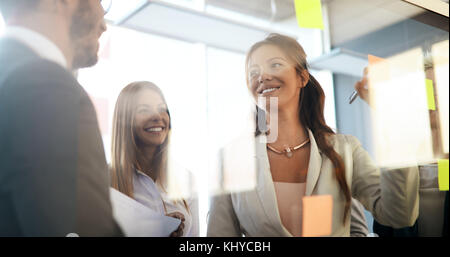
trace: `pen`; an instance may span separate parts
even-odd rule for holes
[[[358,95],[358,92],[355,90],[350,96],[348,100],[349,100],[349,104],[352,104]]]
[[[368,89],[367,85],[368,73],[368,69],[366,66],[363,71],[363,75],[362,80],[358,81],[355,85],[355,88],[360,87],[362,82],[363,88],[363,90],[367,90]],[[356,90],[354,90],[348,99],[350,105],[351,104],[352,104],[357,97],[358,95],[358,91]]]

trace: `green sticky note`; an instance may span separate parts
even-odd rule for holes
[[[316,28],[323,29],[323,21],[321,4],[321,0],[295,0],[295,5],[296,15],[299,27],[306,28]]]
[[[426,79],[426,85],[427,97],[428,109],[431,110],[436,110],[435,104],[434,93],[433,85],[433,81],[429,79]]]
[[[438,160],[438,176],[439,190],[442,191],[449,191],[449,161],[448,159],[444,159],[442,160]]]

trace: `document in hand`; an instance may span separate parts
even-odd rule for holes
[[[127,237],[168,237],[171,233],[177,229],[181,221],[171,217],[165,216],[150,209],[135,200],[120,192],[110,187],[110,196],[112,204],[114,217]]]

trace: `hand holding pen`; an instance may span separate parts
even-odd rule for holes
[[[358,96],[363,100],[370,104],[369,100],[368,81],[368,71],[367,67],[365,67],[363,72],[363,76],[361,80],[357,81],[354,86],[355,90],[349,98],[349,104],[352,104],[353,102],[356,98]]]

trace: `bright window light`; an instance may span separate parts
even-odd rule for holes
[[[171,147],[171,159],[190,171],[198,178],[206,177],[207,165],[204,156],[208,156],[207,139],[207,114],[205,46],[151,35],[113,26],[109,26],[107,31],[100,40],[99,62],[95,67],[80,70],[78,78],[81,83],[93,100],[97,113],[100,124],[107,160],[110,161],[110,157],[113,110],[120,91],[131,82],[144,80],[153,82],[162,89],[167,101],[172,120]],[[198,190],[204,192],[205,199],[200,199],[200,235],[206,236],[206,215],[209,208],[207,194],[199,185]]]
[[[111,21],[115,23],[126,17],[138,8],[147,2],[147,0],[128,0],[124,1],[113,1],[111,7],[111,8],[105,16],[105,20]]]
[[[335,95],[333,83],[333,77],[331,72],[325,70],[321,71],[317,71],[311,70],[311,74],[318,80],[324,92],[325,96],[325,101],[324,114],[325,120],[327,125],[335,131],[337,131],[336,119],[335,108]]]
[[[205,1],[207,0],[160,0],[160,2],[166,2],[170,4],[181,6],[186,8],[193,9],[199,11],[204,11],[205,9]]]
[[[4,22],[2,15],[0,13],[0,34],[2,34],[4,30],[5,25]]]

